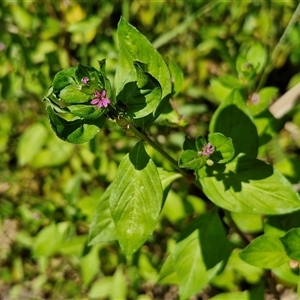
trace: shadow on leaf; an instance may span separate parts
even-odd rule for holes
[[[136,170],[141,170],[145,168],[149,162],[150,158],[148,154],[146,152],[144,146],[142,142],[138,142],[134,148],[129,152],[129,158],[132,164]]]
[[[243,155],[236,158],[227,165],[228,166],[217,164],[207,168],[207,176],[210,177],[214,176],[218,181],[222,181],[224,186],[225,191],[231,188],[236,192],[240,192],[242,189],[242,182],[247,183],[251,181],[260,180],[270,177],[273,173],[273,168],[269,165],[264,162],[254,158],[244,155]]]
[[[256,127],[249,116],[235,105],[229,105],[220,110],[215,121],[213,128],[213,132],[219,132],[228,137],[232,138],[232,142],[235,150],[235,156],[241,153],[245,153],[255,157],[257,156],[258,140]]]

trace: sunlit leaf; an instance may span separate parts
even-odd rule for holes
[[[119,242],[126,255],[134,253],[146,240],[153,231],[157,221],[161,208],[163,196],[163,192],[157,169],[155,165],[146,152],[142,142],[139,142],[123,159],[119,167],[115,178],[112,184],[110,203],[111,214],[115,224]]]
[[[227,242],[225,232],[216,210],[207,213],[194,220],[182,234],[182,238],[176,245],[172,253],[175,267],[179,283],[179,291],[182,299],[187,299],[206,285],[219,269],[222,261],[228,255],[227,251]],[[214,246],[213,241],[218,240],[218,247]]]
[[[134,65],[136,61],[141,63],[147,66],[147,72],[156,80],[157,80],[162,89],[161,98],[152,114],[151,120],[157,118],[164,108],[171,93],[171,83],[170,74],[168,69],[160,54],[156,51],[148,40],[134,27],[127,23],[125,19],[122,17],[118,25],[118,38],[120,54],[119,59],[119,63],[116,74],[115,81],[117,99],[119,94],[126,85],[131,84],[137,81],[137,74]]]
[[[267,62],[267,52],[264,46],[261,44],[257,42],[252,45],[247,53],[246,58],[248,63],[249,63],[253,66],[256,71],[257,75],[258,74],[262,71],[265,66]]]
[[[47,129],[40,123],[35,123],[29,127],[26,131],[24,131],[20,138],[18,142],[17,149],[17,155],[18,161],[21,166],[31,162],[33,159],[39,152],[41,150],[47,139],[48,135]]]
[[[178,162],[179,167],[186,168],[190,169],[197,170],[201,168],[205,165],[206,161],[206,157],[202,156],[199,156],[198,153],[192,150],[185,150],[180,156]]]
[[[246,262],[252,265],[263,268],[274,268],[279,266],[288,261],[289,259],[285,252],[282,244],[277,236],[267,235],[265,234],[254,239],[245,249],[240,252],[240,257]]]
[[[234,149],[231,138],[226,138],[223,134],[215,132],[215,133],[210,134],[208,138],[209,142],[214,146],[216,151],[212,154],[212,160],[219,163],[224,163],[230,160],[234,155]]]
[[[269,214],[283,214],[292,212],[300,209],[300,198],[287,179],[278,171],[262,161],[256,159],[245,155],[240,155],[224,166],[220,165],[215,165],[210,167],[206,167],[206,174],[208,175],[200,180],[204,192],[212,202],[221,207],[230,211],[244,213]]]
[[[111,193],[111,184],[106,190],[99,200],[96,207],[91,225],[90,224],[89,241],[89,245],[105,242],[117,239],[117,235],[114,222],[110,213],[109,200]]]

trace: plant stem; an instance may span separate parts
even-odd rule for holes
[[[166,152],[162,149],[162,147],[150,138],[146,133],[142,132],[135,127],[129,120],[127,120],[129,127],[128,129],[137,137],[149,144],[150,146],[160,153],[163,157],[169,161],[174,168],[178,171],[186,178],[188,182],[194,182],[192,183],[198,187],[198,188],[202,190],[200,183],[196,180],[194,175],[189,171],[185,169],[179,167],[177,161],[173,158]]]

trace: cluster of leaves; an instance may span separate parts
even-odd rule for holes
[[[137,298],[138,294],[147,293],[153,297],[171,293],[167,287],[157,292],[154,282],[165,285],[178,285],[180,297],[184,299],[203,290],[208,285],[228,292],[214,298],[262,298],[271,277],[265,282],[262,269],[269,269],[280,280],[296,286],[299,281],[298,272],[291,262],[299,260],[297,249],[299,218],[299,197],[290,184],[299,182],[296,157],[299,145],[278,134],[288,119],[297,124],[297,107],[281,120],[275,120],[267,109],[278,92],[278,88],[266,85],[265,79],[270,71],[288,58],[297,65],[297,29],[291,28],[287,40],[270,55],[265,45],[279,41],[281,26],[272,27],[278,34],[274,41],[265,42],[269,32],[268,22],[282,17],[280,11],[285,8],[286,21],[291,18],[296,5],[275,4],[271,19],[264,18],[268,5],[215,3],[206,5],[189,4],[186,8],[192,15],[184,21],[179,8],[175,10],[170,24],[151,26],[151,33],[161,34],[178,17],[182,26],[174,26],[178,34],[198,18],[203,12],[217,6],[209,15],[218,27],[202,24],[191,29],[193,38],[201,35],[200,46],[179,35],[177,41],[185,47],[170,47],[168,41],[175,35],[162,34],[153,44],[177,59],[177,63],[184,65],[186,77],[182,91],[183,75],[170,59],[167,66],[145,37],[123,19],[119,23],[117,33],[120,54],[113,89],[110,83],[112,67],[110,57],[102,52],[117,53],[111,42],[102,39],[86,47],[96,35],[96,29],[100,21],[91,17],[66,26],[73,44],[80,44],[78,57],[83,57],[82,64],[69,68],[68,63],[53,64],[59,55],[61,62],[67,61],[62,54],[71,55],[66,46],[57,52],[47,45],[33,57],[46,62],[38,70],[30,65],[24,81],[16,81],[17,73],[4,72],[1,92],[7,100],[18,90],[23,97],[39,97],[50,83],[49,65],[52,73],[57,73],[45,99],[48,103],[47,113],[54,133],[62,139],[72,143],[91,142],[78,146],[64,143],[52,135],[42,113],[32,118],[41,120],[26,129],[17,144],[16,157],[22,171],[12,178],[9,171],[4,172],[4,184],[0,189],[6,194],[1,203],[2,228],[7,238],[5,247],[14,251],[2,253],[0,285],[11,287],[10,298],[41,295],[47,298],[58,298],[62,290],[66,299],[86,295],[90,298]],[[0,124],[4,131],[1,147],[1,162],[13,164],[7,142],[8,133],[13,126],[9,114],[4,114]],[[146,135],[146,129],[163,142],[169,154],[162,151],[165,160],[142,142],[120,140],[124,129],[127,136],[136,136],[157,149],[158,145]],[[105,90],[110,102],[110,106],[99,109],[91,103],[96,90]],[[141,5],[135,23],[144,18],[145,25],[155,23],[155,18],[147,6]],[[206,85],[211,75],[207,70],[217,67],[211,65],[211,53],[217,50],[222,60],[214,78]],[[88,52],[95,66],[98,58],[108,57],[106,69],[104,61],[100,61],[100,70],[85,66]],[[38,28],[38,23],[28,21],[19,26],[27,34],[31,34],[29,27]],[[220,29],[221,15],[228,15],[236,21]],[[190,188],[182,177],[191,178],[195,173],[195,183],[201,190]],[[170,110],[169,96],[178,96],[178,110]],[[13,16],[26,16],[26,10],[12,5]],[[187,88],[193,78],[192,73],[204,81]],[[15,231],[8,219],[16,219],[21,230]],[[77,10],[75,17],[85,10],[75,5],[65,15]],[[240,292],[243,280],[254,287]],[[105,7],[106,19],[112,12],[112,6],[108,3]],[[170,162],[169,155],[179,158],[177,166]],[[118,251],[117,239],[128,259]],[[211,119],[209,107],[218,106]],[[30,276],[34,279],[25,285],[21,282]],[[196,102],[203,96],[210,104]],[[88,85],[83,84],[82,78],[90,78]],[[260,42],[253,42],[252,31]],[[15,104],[10,104],[12,112],[17,110]],[[18,63],[13,61],[17,70],[22,71]],[[289,156],[283,152],[284,147],[288,147]],[[118,128],[111,120],[115,120],[123,129]],[[155,8],[149,4],[158,15],[159,5]],[[191,65],[186,57],[194,57]],[[241,44],[241,48],[235,48],[234,43]],[[231,75],[223,75],[229,68]],[[103,187],[112,182],[105,192]],[[295,76],[290,84],[298,82]],[[126,4],[122,10],[126,16]],[[21,90],[25,82],[27,89]],[[91,222],[88,239],[88,226]]]
[[[216,206],[232,212],[266,215],[291,213],[300,209],[300,197],[286,178],[271,166],[256,158],[258,153],[258,139],[257,128],[251,117],[266,109],[274,93],[272,88],[261,90],[256,107],[249,111],[246,105],[243,90],[245,84],[240,82],[240,88],[236,87],[231,91],[215,112],[210,123],[208,142],[202,137],[197,137],[195,145],[190,146],[191,141],[186,142],[186,149],[179,158],[179,167],[188,168],[195,171],[204,193]],[[144,244],[154,230],[167,194],[166,190],[169,186],[163,186],[159,173],[154,163],[145,150],[143,142],[138,142],[135,146],[122,160],[112,184],[108,190],[99,201],[91,227],[91,244],[117,239],[126,255],[131,255]],[[116,99],[123,109],[119,112],[117,106],[110,104],[108,108],[117,113],[115,117],[119,119],[122,112],[124,122],[132,133],[152,145],[152,141],[144,134],[145,124],[153,122],[166,105],[166,97],[170,96],[170,85],[171,79],[163,60],[146,39],[122,18],[118,26],[118,33],[120,52],[120,61],[116,76]],[[194,220],[175,246],[169,258],[162,267],[164,282],[168,282],[168,276],[176,277],[180,288],[179,293],[182,298],[186,299],[205,286],[224,265],[232,250],[227,240],[224,228],[216,210],[212,210]],[[78,88],[78,79],[92,75],[88,72],[77,75],[83,67],[79,64],[75,71],[65,71],[61,77],[59,72],[51,88],[50,100],[54,92],[59,92],[59,100],[72,99],[72,103],[88,102],[91,88],[84,93],[83,87]],[[248,81],[255,74],[259,74],[266,63],[264,59],[264,48],[256,44],[247,52],[247,59],[239,56],[237,60],[237,69],[242,80]],[[48,111],[52,126],[60,138],[75,142],[87,141],[80,136],[73,140],[74,133],[64,129],[67,125]],[[241,258],[247,262],[262,267],[266,266],[265,261],[253,254],[262,236],[252,241],[246,250],[241,252]],[[88,133],[93,129],[80,125],[80,132],[91,139],[95,135]],[[294,242],[287,237],[292,233],[288,231],[284,238],[286,248],[293,248]],[[277,259],[272,258],[272,266],[278,260],[281,265],[284,249],[281,245],[282,252],[274,254]],[[83,121],[91,119],[82,113],[74,116],[80,116]],[[76,111],[86,111],[86,106],[77,106]],[[265,237],[280,244],[278,237]],[[135,123],[139,124],[143,127],[137,130]],[[78,78],[73,86],[73,75]],[[261,252],[266,252],[263,247],[259,247]],[[217,245],[218,250],[211,250]],[[289,258],[287,253],[283,259]],[[105,116],[102,109],[101,117]]]

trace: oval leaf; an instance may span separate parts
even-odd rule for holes
[[[40,123],[35,123],[28,128],[26,130],[21,136],[18,143],[17,148],[17,153],[18,163],[22,166],[33,161],[34,157],[39,153],[46,141],[48,137],[48,133],[46,128],[45,127],[45,126]]]
[[[245,155],[241,155],[225,165],[215,165],[211,167],[206,167],[206,177],[199,179],[204,192],[212,202],[221,207],[230,211],[244,213],[267,214],[286,214],[300,209],[300,198],[287,179],[278,171],[271,166],[257,159]]]
[[[71,68],[67,68],[61,71],[56,74],[53,80],[52,87],[53,85],[53,91],[54,93],[58,92],[67,86],[71,84],[75,84],[77,83],[75,74],[76,68],[74,67],[69,67]]]
[[[161,99],[155,104],[157,105],[155,109],[152,113],[152,120],[158,117],[165,107],[170,96],[171,92],[171,80],[169,71],[166,64],[159,53],[157,51],[146,38],[136,28],[132,26],[122,17],[118,25],[118,40],[120,53],[119,60],[119,64],[116,73],[115,82],[117,99],[119,94],[127,83],[137,82],[137,76],[134,64],[137,61],[147,66],[147,71],[151,76],[157,80],[162,89]]]
[[[252,265],[263,268],[273,268],[277,267],[281,265],[289,260],[285,252],[282,244],[277,236],[267,235],[263,235],[254,239],[244,250],[239,253],[240,257],[246,262]]]
[[[250,47],[250,48],[246,56],[247,62],[251,64],[254,68],[257,74],[258,74],[262,71],[265,66],[267,62],[268,56],[267,51],[263,45],[257,42]]]
[[[221,104],[215,112],[212,118],[210,125],[210,133],[218,132],[224,134],[224,136],[229,137],[233,140],[232,141],[236,155],[240,153],[244,153],[249,155],[253,157],[257,157],[258,142],[258,138],[257,131],[256,127],[252,121],[249,113],[245,104],[242,94],[237,90],[233,90],[225,100]]]
[[[184,168],[192,169],[193,170],[197,170],[203,167],[204,166],[206,161],[206,157],[200,156],[194,151],[192,150],[186,150],[180,155],[178,163],[179,167]]]
[[[133,118],[140,118],[148,115],[154,111],[160,102],[162,90],[160,86],[158,81],[152,76],[148,73],[144,71],[141,63],[135,62],[134,65],[136,69],[137,77],[137,82],[130,82],[126,83],[122,91],[118,95],[117,100],[119,100],[126,105],[126,113]]]
[[[216,150],[213,154],[212,156],[212,160],[219,163],[223,163],[227,162],[233,158],[235,151],[234,153],[234,148],[232,143],[232,139],[230,138],[225,137],[223,134],[219,133],[213,133],[209,135],[208,139],[210,143],[214,146]]]
[[[143,143],[139,142],[123,159],[119,167],[115,178],[112,184],[112,190],[110,198],[110,208],[112,217],[115,223],[117,233],[120,244],[126,255],[134,253],[146,240],[153,231],[157,221],[161,208],[163,196],[163,190],[157,169],[154,163],[145,151]]]
[[[83,93],[79,90],[77,85],[69,85],[60,91],[60,92],[59,96],[61,100],[67,103],[85,103],[91,100],[91,96],[84,93]]]
[[[226,234],[222,224],[219,218],[217,210],[213,210],[200,216],[191,223],[182,234],[182,240],[176,244],[172,253],[173,261],[179,284],[180,299],[187,299],[205,286],[221,267],[221,263],[229,254],[226,250],[227,243]],[[214,243],[217,239],[218,243],[218,247],[216,247]]]

